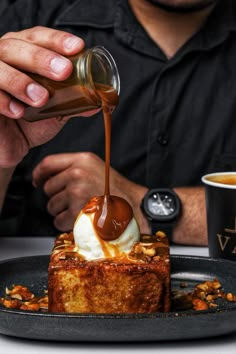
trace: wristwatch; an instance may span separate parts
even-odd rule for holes
[[[181,203],[179,198],[177,194],[171,189],[150,189],[146,194],[143,199],[141,204],[141,208],[143,213],[150,223],[151,229],[153,235],[158,231],[163,231],[167,236],[171,244],[172,238],[173,228],[181,212]]]

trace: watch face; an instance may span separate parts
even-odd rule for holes
[[[145,197],[143,207],[146,214],[150,220],[163,221],[170,221],[175,219],[179,215],[180,211],[180,202],[178,197],[175,192],[169,189],[159,189],[157,190],[150,190]]]
[[[148,202],[148,208],[150,212],[154,215],[161,216],[168,216],[172,215],[175,211],[176,207],[175,199],[170,195],[168,195],[164,193],[154,193],[153,195],[149,197]]]

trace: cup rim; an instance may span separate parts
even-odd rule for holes
[[[210,181],[206,178],[213,176],[228,175],[235,175],[236,178],[236,171],[231,171],[229,172],[218,172],[207,174],[202,176],[201,180],[204,184],[209,185],[215,187],[217,187],[227,189],[236,189],[236,185],[232,185],[228,184],[213,182],[214,181]]]

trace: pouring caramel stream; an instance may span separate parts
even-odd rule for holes
[[[97,94],[101,97],[103,114],[105,131],[105,188],[104,195],[102,196],[92,198],[83,210],[86,213],[94,213],[93,225],[97,235],[104,241],[109,241],[117,239],[124,231],[130,222],[133,216],[133,212],[131,207],[127,201],[120,197],[110,195],[110,158],[111,136],[111,127],[112,113],[118,102],[118,95],[114,89],[107,91],[101,90],[97,85]]]

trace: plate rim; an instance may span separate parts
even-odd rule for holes
[[[211,314],[217,314],[229,312],[236,311],[236,303],[232,301],[232,305],[229,304],[226,309],[219,306],[220,307],[199,311],[194,310],[172,311],[164,313],[159,312],[147,313],[111,314],[80,313],[50,312],[44,312],[27,310],[11,309],[3,307],[3,305],[0,306],[0,313],[11,313],[19,315],[29,316],[52,317],[58,318],[97,319],[142,319],[165,318],[178,318],[182,317],[206,315]],[[170,254],[171,259],[203,261],[212,263],[234,265],[232,266],[236,267],[236,262],[231,260],[222,259],[205,256],[187,255],[176,254],[172,255]],[[34,258],[35,259],[39,258],[40,259],[44,258],[49,260],[50,255],[44,255],[23,256],[6,259],[0,261],[0,266],[9,262],[29,261]]]
[[[235,314],[236,306],[231,308],[222,306],[219,308],[201,311],[188,310],[184,311],[163,313],[129,314],[94,314],[39,312],[11,309],[7,309],[2,306],[0,308],[0,334],[12,337],[47,341],[80,342],[145,342],[182,341],[203,338],[207,338],[232,334],[236,333],[236,318]],[[220,261],[203,256],[181,255],[171,255],[171,259],[176,259],[175,267],[178,274],[178,266],[181,274],[181,260],[186,268],[191,272],[191,265],[194,273],[199,260],[228,264],[230,266],[232,262],[233,268],[231,275],[234,278],[236,263],[231,261],[220,260]],[[42,268],[39,275],[43,285],[46,269],[44,263],[49,261],[50,255],[34,255],[26,257],[17,257],[1,261],[0,264],[10,262],[26,262],[26,271],[30,270],[30,262],[34,257],[34,262],[33,267],[37,267],[37,259]],[[199,275],[204,274],[204,267],[200,270]],[[224,268],[219,276],[222,277],[224,273]],[[195,263],[185,263],[192,260]],[[209,274],[214,271],[214,265]],[[4,278],[4,282],[8,279]]]

